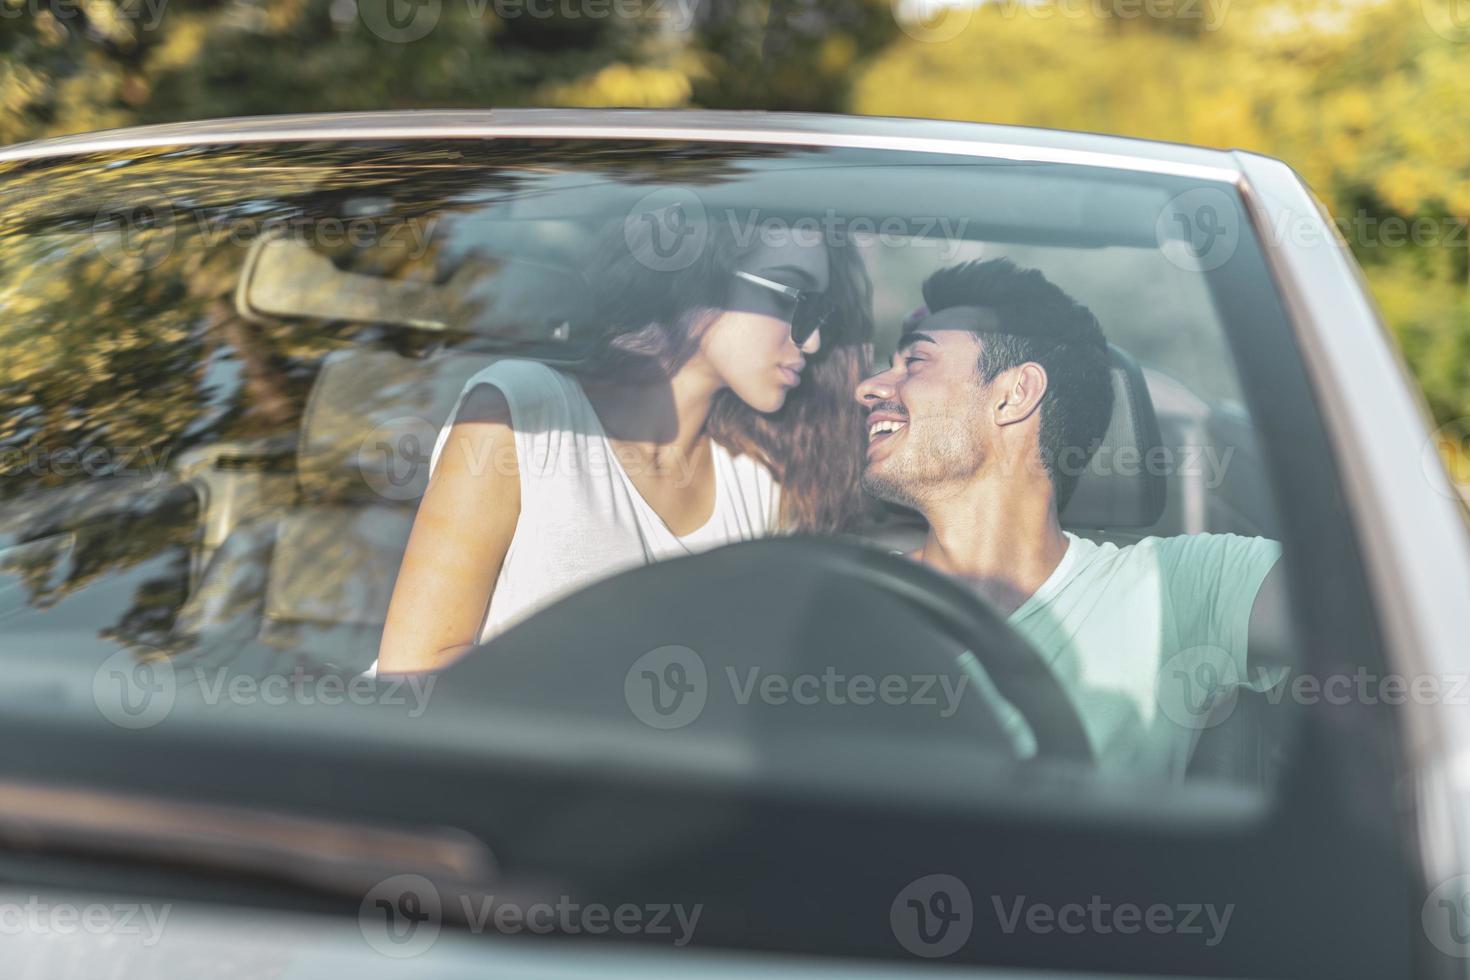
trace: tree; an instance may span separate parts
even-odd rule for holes
[[[1209,0],[1186,7],[1161,0],[1000,0],[974,9],[962,8],[911,31],[878,56],[855,83],[852,108],[865,113],[917,115],[1103,132],[1260,152],[1286,159],[1325,200],[1361,263],[1439,422],[1470,419],[1470,235],[1470,85],[1465,85],[1465,48],[1435,31],[1427,13],[1435,0],[1399,0],[1343,5],[1282,0]],[[1184,10],[1193,11],[1200,29],[1179,30]]]

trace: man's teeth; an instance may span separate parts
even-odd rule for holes
[[[870,427],[869,433],[870,439],[875,437],[881,433],[895,432],[906,426],[906,422],[891,420],[886,420],[873,423]]]

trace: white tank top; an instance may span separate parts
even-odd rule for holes
[[[768,469],[748,456],[732,457],[724,447],[712,442],[716,498],[711,516],[704,526],[682,537],[674,534],[641,495],[619,459],[582,387],[572,378],[536,361],[508,359],[495,362],[468,378],[436,440],[430,460],[431,475],[465,396],[478,384],[489,383],[501,391],[509,407],[520,478],[520,515],[479,634],[480,644],[570,592],[626,569],[776,532],[779,512],[779,488]]]

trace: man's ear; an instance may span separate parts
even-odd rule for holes
[[[1027,362],[1003,372],[997,377],[992,387],[996,397],[994,404],[994,417],[997,425],[1008,425],[1023,421],[1032,416],[1039,408],[1048,385],[1048,379],[1044,367],[1034,362]]]

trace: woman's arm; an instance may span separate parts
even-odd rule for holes
[[[479,384],[464,398],[420,504],[390,602],[379,651],[378,672],[391,673],[431,670],[445,667],[478,642],[478,633],[520,514],[520,483],[509,410],[504,395],[490,384]]]

